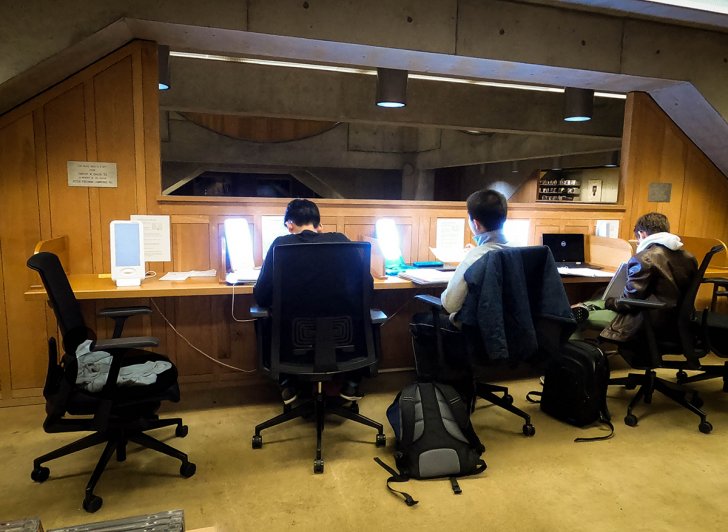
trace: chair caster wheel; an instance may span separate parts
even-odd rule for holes
[[[707,421],[702,421],[699,425],[699,430],[701,433],[708,434],[712,431],[713,427],[711,423]]]
[[[324,471],[324,463],[323,459],[315,459],[314,461],[313,472],[316,474],[322,474]]]
[[[103,499],[101,497],[94,495],[89,495],[84,498],[83,505],[84,510],[89,513],[94,513],[100,509],[103,503]]]
[[[252,439],[252,448],[254,449],[258,449],[262,448],[263,443],[262,436],[258,435],[254,435]]]
[[[196,470],[196,464],[189,462],[184,462],[180,467],[180,475],[184,478],[190,478],[195,474]]]
[[[385,434],[377,434],[376,439],[376,447],[385,447],[386,445],[386,438]]]
[[[175,430],[175,436],[181,438],[185,438],[188,434],[188,426],[186,425],[179,425]]]
[[[531,437],[535,435],[535,427],[531,424],[524,424],[522,428],[523,434],[528,437]]]
[[[636,416],[632,414],[628,414],[624,419],[624,423],[629,426],[633,427],[637,425],[638,421],[637,417]]]
[[[36,468],[31,472],[31,479],[36,482],[42,483],[49,478],[50,470],[48,467],[40,466]]]
[[[688,374],[683,370],[682,369],[677,372],[676,377],[678,383],[684,383],[687,378],[688,378]]]
[[[503,402],[508,405],[512,405],[514,401],[513,395],[507,394],[503,396]]]

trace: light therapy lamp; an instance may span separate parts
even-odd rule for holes
[[[225,242],[231,271],[226,276],[226,281],[231,284],[255,281],[259,272],[258,270],[254,270],[254,264],[252,238],[249,225],[247,220],[243,218],[229,218],[224,221]]]
[[[407,268],[404,262],[401,251],[398,231],[394,220],[390,218],[383,218],[376,221],[376,236],[380,250],[384,258],[385,273],[388,275],[396,275],[402,270]]]

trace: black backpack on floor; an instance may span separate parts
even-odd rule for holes
[[[590,438],[578,438],[574,441],[593,441],[611,438],[614,432],[606,402],[607,388],[610,374],[607,357],[596,345],[579,340],[570,340],[563,345],[559,357],[547,364],[544,377],[543,392],[530,392],[527,397],[530,401],[535,402],[530,396],[540,396],[540,409],[555,418],[579,427],[583,427],[598,422],[608,425],[611,430],[609,435]]]
[[[480,456],[485,449],[472,428],[468,407],[454,388],[448,385],[437,383],[416,383],[405,387],[397,396],[387,411],[387,416],[395,432],[396,442],[395,460],[398,471],[388,466],[378,458],[374,459],[392,475],[387,481],[387,487],[393,492],[402,496],[409,507],[417,503],[409,494],[395,490],[390,486],[390,482],[405,482],[411,478],[422,479],[445,477],[450,478],[452,488],[456,494],[461,492],[455,477],[476,474],[485,470],[487,466]]]

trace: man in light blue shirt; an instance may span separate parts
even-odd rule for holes
[[[467,198],[468,221],[476,246],[471,248],[454,273],[441,297],[442,305],[450,316],[440,315],[439,327],[445,331],[459,331],[459,324],[455,318],[464,303],[468,290],[464,275],[467,269],[489,251],[505,247],[508,244],[502,229],[507,217],[507,199],[500,193],[491,189],[485,189],[474,192]],[[435,343],[435,334],[431,312],[414,314],[410,327],[413,337],[413,344],[417,371],[420,378],[437,378],[437,353]],[[443,338],[445,353],[459,349],[455,346],[449,350],[447,339],[453,336],[445,334]]]

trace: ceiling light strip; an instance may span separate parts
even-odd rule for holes
[[[376,69],[368,69],[327,65],[291,62],[232,56],[175,51],[171,51],[169,56],[193,59],[242,63],[269,66],[305,69],[311,70],[370,75],[376,75]],[[414,79],[455,83],[533,91],[557,93],[564,93],[564,88],[531,85],[527,85],[460,78],[410,73],[408,77]],[[595,92],[594,96],[603,98],[626,99],[626,95],[617,93]]]

